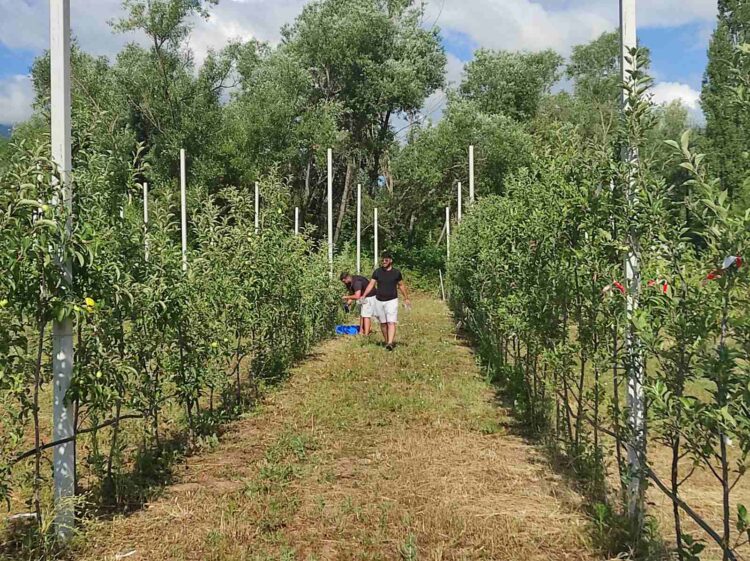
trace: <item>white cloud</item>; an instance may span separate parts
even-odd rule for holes
[[[552,10],[540,3],[529,0],[472,0],[470,5],[464,0],[431,0],[427,8],[426,23],[436,21],[438,26],[467,34],[478,45],[492,49],[537,50],[551,48],[566,54],[573,45],[587,41],[613,26],[612,21],[601,15],[575,7]]]
[[[214,7],[208,19],[195,18],[193,32],[190,37],[188,46],[194,51],[196,62],[201,64],[210,49],[219,50],[232,39],[247,40],[255,38],[276,44],[280,39],[280,29],[286,23],[292,22],[307,0],[221,0],[218,6]],[[71,5],[71,26],[73,35],[83,50],[94,55],[112,58],[129,42],[145,43],[144,35],[135,33],[115,33],[108,23],[124,15],[120,0],[72,0]],[[49,47],[49,0],[0,0],[0,44],[12,50],[23,50],[38,54]],[[30,81],[26,78],[20,81],[15,76],[1,80],[0,89],[0,123],[14,122],[30,114]]]
[[[420,123],[433,122],[437,122],[441,120],[448,101],[447,93],[447,89],[457,87],[460,83],[462,79],[464,71],[465,63],[452,54],[447,53],[446,76],[446,89],[442,89],[435,92],[426,99],[420,112],[420,118],[416,121]],[[404,118],[398,118],[394,124],[394,128],[398,133],[401,139],[405,139],[409,129],[409,123]]]
[[[39,52],[49,47],[49,0],[0,0],[0,42],[10,49],[21,49]],[[131,39],[119,34],[113,34],[107,22],[121,14],[120,0],[74,0],[71,4],[71,25],[73,34],[78,40],[83,49],[94,54],[111,56],[117,53],[123,45]]]
[[[208,20],[196,20],[194,29],[190,39],[190,46],[194,51],[196,60],[200,65],[210,48],[217,50],[233,39],[246,41],[253,38],[275,44],[281,40],[280,30],[284,24],[293,22],[307,0],[225,0],[221,0],[218,6],[214,7]]]
[[[639,3],[638,16],[641,25],[656,27],[672,27],[697,22],[714,22],[717,14],[717,0],[647,0]]]
[[[674,82],[662,82],[655,85],[652,92],[654,102],[658,104],[669,103],[676,100],[680,100],[687,107],[691,109],[700,109],[700,92],[694,89],[690,86],[686,84]]]
[[[637,2],[637,18],[639,26],[656,27],[671,27],[684,25],[689,23],[714,21],[717,10],[717,0],[642,0]],[[589,0],[532,0],[554,13],[577,10],[597,15],[606,19],[614,26],[619,23],[619,5],[617,1]]]
[[[447,55],[446,76],[446,80],[449,86],[458,84],[462,79],[464,71],[465,63],[452,54],[448,53]]]
[[[675,101],[679,101],[687,108],[691,119],[698,124],[703,124],[705,120],[700,103],[700,92],[688,85],[683,83],[673,82],[661,82],[656,84],[652,90],[653,101],[658,104],[668,104]]]
[[[442,28],[467,34],[476,44],[493,49],[528,50],[554,49],[564,55],[569,53],[572,46],[590,41],[605,31],[616,29],[619,23],[618,1],[585,0],[428,0],[426,23],[436,22]],[[717,0],[646,0],[638,3],[638,20],[640,26],[657,27],[669,27],[698,22],[713,24],[717,8]]]
[[[211,16],[208,20],[196,19],[191,45],[195,49],[197,59],[202,60],[210,46],[218,50],[230,39],[242,39],[257,38],[265,41],[276,42],[280,39],[280,29],[283,24],[292,22],[307,0],[221,0],[219,4],[211,10]],[[136,34],[115,34],[107,23],[122,16],[121,0],[72,0],[71,5],[71,25],[73,34],[83,49],[93,54],[113,57],[127,42],[144,40]],[[0,0],[0,43],[11,49],[21,49],[40,52],[49,46],[49,0]]]
[[[597,0],[428,0],[425,21],[467,34],[478,44],[491,48],[530,49],[554,48],[565,54],[575,44],[587,41],[606,30],[615,28],[618,20],[617,2]],[[272,42],[279,41],[281,25],[291,22],[308,0],[221,0],[208,21],[198,21],[192,41],[200,57],[210,46],[219,47],[228,39],[253,37]],[[122,15],[121,0],[73,0],[71,19],[74,33],[83,48],[92,53],[111,56],[135,37],[112,33],[107,22]],[[48,46],[48,0],[0,0],[0,42],[12,49],[42,50]],[[693,22],[714,22],[717,0],[650,0],[639,2],[639,24],[646,26],[675,26]]]
[[[14,75],[3,78],[0,78],[0,123],[7,124],[15,124],[25,120],[31,115],[31,106],[33,99],[33,90],[30,76],[26,75]]]

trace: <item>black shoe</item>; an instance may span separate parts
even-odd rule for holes
[[[386,345],[386,350],[391,351],[393,351],[395,347],[395,345],[393,344],[390,344]]]

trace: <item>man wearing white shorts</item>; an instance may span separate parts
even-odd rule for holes
[[[393,268],[393,257],[388,253],[384,253],[382,257],[382,267],[373,272],[372,278],[363,296],[367,297],[371,294],[375,293],[375,316],[380,323],[387,350],[393,351],[398,319],[398,290],[402,293],[406,306],[410,306],[408,292],[400,270]]]
[[[340,279],[347,287],[349,293],[343,297],[344,301],[350,304],[355,301],[360,307],[360,334],[366,336],[370,335],[371,329],[371,319],[374,315],[375,311],[375,295],[364,299],[363,295],[370,281],[365,277],[344,272],[340,274]]]

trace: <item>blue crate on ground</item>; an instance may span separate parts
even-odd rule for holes
[[[358,335],[360,330],[359,326],[355,325],[337,325],[336,328],[336,335],[345,336],[349,336]]]

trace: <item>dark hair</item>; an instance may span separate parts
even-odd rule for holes
[[[350,277],[350,274],[347,272],[342,272],[340,275],[339,279],[343,282],[347,277]]]
[[[391,252],[387,251],[386,251],[381,254],[381,258],[384,259],[388,259],[393,260],[393,256]]]

